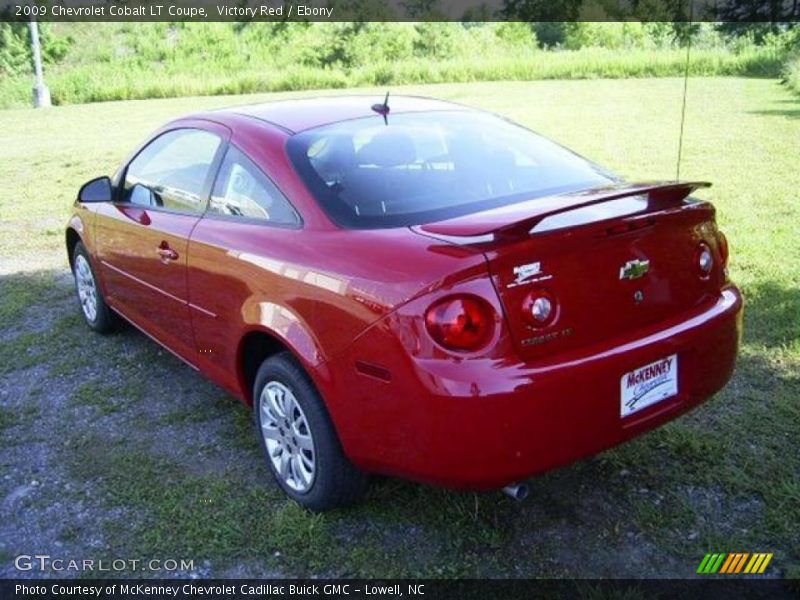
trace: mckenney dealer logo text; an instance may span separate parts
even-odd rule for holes
[[[106,595],[141,596],[192,596],[215,597],[239,595],[251,595],[261,597],[271,595],[296,595],[300,596],[317,595],[346,595],[353,594],[403,596],[400,584],[388,585],[354,584],[300,584],[276,585],[272,584],[208,585],[189,583],[180,585],[140,584],[129,584],[121,583],[105,585],[58,584],[40,585],[15,584],[15,594],[24,596],[33,595],[74,596],[93,596],[100,597]],[[411,595],[425,595],[424,584],[408,584],[408,590]]]

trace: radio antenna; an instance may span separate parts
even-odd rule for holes
[[[373,104],[371,107],[372,110],[382,116],[383,116],[385,124],[388,126],[388,116],[390,109],[388,102],[389,98],[389,91],[387,91],[383,104],[379,103]]]
[[[680,179],[680,170],[681,162],[685,120],[687,96],[688,84],[688,79],[690,64],[690,54],[692,42],[693,8],[693,2],[689,2],[688,41],[686,51],[686,61],[684,75],[684,80],[682,104],[680,124],[679,140],[676,170],[676,181]]]

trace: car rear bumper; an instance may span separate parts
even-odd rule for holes
[[[459,361],[422,360],[407,355],[402,366],[393,369],[390,381],[356,372],[352,366],[366,345],[378,342],[367,333],[327,372],[346,374],[326,381],[322,388],[347,455],[363,469],[464,489],[491,489],[605,450],[662,424],[708,399],[728,382],[734,367],[742,325],[742,300],[738,290],[730,285],[711,303],[658,326],[534,364],[511,360]],[[625,373],[675,353],[678,357],[678,394],[622,419],[620,415],[620,379]]]

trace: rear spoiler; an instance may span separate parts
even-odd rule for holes
[[[541,197],[456,218],[414,227],[422,233],[431,235],[458,238],[452,241],[478,242],[480,238],[489,236],[493,238],[513,234],[526,233],[546,218],[565,212],[610,201],[633,196],[646,196],[648,200],[648,209],[661,209],[678,205],[690,194],[697,189],[711,187],[709,182],[652,182],[650,183],[626,183],[565,194]]]

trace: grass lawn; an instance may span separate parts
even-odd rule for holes
[[[362,507],[313,517],[286,500],[267,476],[245,408],[131,329],[107,338],[90,334],[77,317],[63,254],[63,225],[80,182],[112,171],[130,148],[167,119],[194,110],[303,94],[190,98],[66,106],[44,111],[0,110],[0,374],[0,465],[9,476],[0,481],[0,497],[13,497],[0,528],[0,556],[13,556],[35,542],[37,551],[59,550],[63,556],[190,558],[211,575],[474,576],[528,577],[547,576],[691,577],[705,552],[775,552],[769,574],[800,577],[800,212],[800,99],[771,79],[697,78],[689,82],[681,178],[711,180],[715,186],[698,195],[714,200],[731,248],[731,275],[746,295],[745,334],[738,369],[731,384],[713,400],[676,422],[609,452],[531,480],[531,499],[518,505],[497,493],[461,494],[390,480],[377,480]],[[683,80],[644,79],[453,84],[392,88],[480,106],[506,115],[633,179],[675,178]]]

